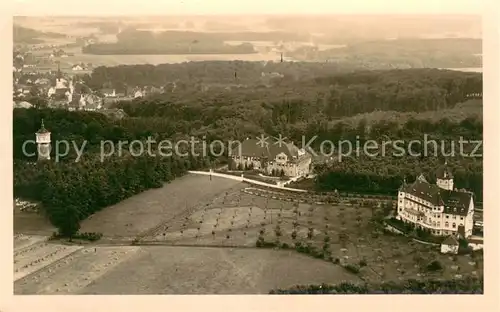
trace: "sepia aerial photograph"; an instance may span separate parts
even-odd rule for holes
[[[481,15],[436,14],[214,15],[163,15],[14,16],[13,22],[13,146],[14,230],[13,285],[15,295],[303,294],[483,294],[483,43]]]

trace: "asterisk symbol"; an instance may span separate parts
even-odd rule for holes
[[[282,145],[286,145],[285,139],[286,141],[287,137],[283,137],[280,133],[278,137],[272,137],[277,141],[273,143],[276,145],[276,144],[280,147],[282,147]]]
[[[256,144],[260,146],[261,148],[263,147],[267,147],[269,143],[267,142],[268,138],[268,137],[264,136],[266,135],[261,134],[260,137],[257,137],[258,142]]]

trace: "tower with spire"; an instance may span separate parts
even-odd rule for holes
[[[39,161],[46,160],[50,160],[50,152],[51,146],[50,148],[51,140],[51,133],[45,128],[43,118],[41,122],[41,127],[36,133],[36,139],[38,158]]]
[[[55,88],[58,89],[64,89],[68,87],[65,84],[66,82],[61,71],[60,67],[60,63],[59,61],[57,62],[58,66],[56,77],[56,84]]]
[[[445,159],[445,164],[438,168],[438,169],[436,173],[436,182],[437,186],[443,189],[452,191],[454,188],[454,181],[452,173],[447,164],[447,162]]]

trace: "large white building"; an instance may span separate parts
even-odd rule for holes
[[[428,182],[423,175],[419,176],[414,183],[410,184],[403,183],[399,191],[398,198],[397,219],[414,224],[418,227],[429,230],[431,234],[439,236],[455,235],[460,235],[466,238],[472,236],[474,208],[473,194],[467,191],[454,189],[453,176],[446,164],[439,168],[436,176],[437,180],[435,185]]]
[[[241,145],[233,149],[231,153],[232,166],[242,170],[251,169],[259,170],[268,175],[283,173],[282,174],[289,177],[306,176],[310,173],[312,158],[311,154],[303,149],[300,149],[292,143],[277,144],[277,142],[267,144],[263,144],[259,140],[253,139],[247,139],[241,143]]]

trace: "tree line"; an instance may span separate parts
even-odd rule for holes
[[[121,65],[113,67],[100,66],[93,69],[92,75],[85,75],[83,79],[87,85],[93,89],[99,89],[105,86],[112,88],[122,88],[124,84],[133,87],[152,86],[159,87],[167,85],[173,82],[183,83],[192,88],[198,82],[211,83],[251,84],[252,86],[263,84],[262,73],[268,74],[275,72],[285,75],[284,80],[289,81],[325,76],[354,70],[353,66],[345,66],[341,64],[319,63],[287,62],[280,63],[278,54],[277,58],[268,62],[234,61],[206,61],[151,65],[152,64]]]
[[[287,294],[483,294],[484,290],[484,281],[482,277],[467,277],[462,279],[448,280],[422,280],[410,279],[400,282],[384,282],[377,284],[370,284],[366,283],[360,284],[345,282],[335,285],[324,284],[318,285],[299,285],[285,289],[275,289],[270,291],[270,294],[282,295]]]

